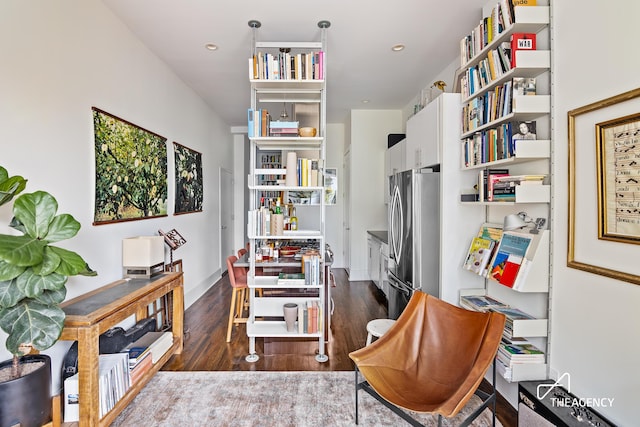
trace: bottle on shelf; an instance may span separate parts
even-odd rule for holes
[[[298,219],[296,215],[296,210],[294,205],[291,209],[291,215],[289,220],[290,226],[290,230],[297,230],[298,228]]]

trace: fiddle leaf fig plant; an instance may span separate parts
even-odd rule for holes
[[[57,214],[58,206],[56,199],[49,193],[42,191],[31,193],[23,194],[16,198],[13,205],[13,218],[8,226],[23,234],[19,235],[0,234],[0,328],[7,333],[6,347],[14,356],[14,362],[33,348],[40,351],[47,349],[57,342],[64,326],[65,312],[58,306],[66,297],[66,284],[68,276],[79,275],[94,276],[98,274],[76,253],[51,244],[74,237],[82,225],[69,214]],[[26,180],[18,176],[9,177],[6,169],[0,166],[0,206],[10,201],[26,187]]]

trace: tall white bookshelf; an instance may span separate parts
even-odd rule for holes
[[[250,148],[250,169],[248,181],[250,212],[247,232],[249,240],[249,268],[247,280],[250,293],[250,306],[247,324],[247,333],[249,340],[249,353],[245,360],[254,362],[259,359],[256,349],[256,338],[314,339],[318,341],[318,350],[315,358],[319,363],[329,360],[325,350],[326,334],[323,322],[328,322],[326,308],[326,284],[329,279],[326,275],[324,265],[325,241],[325,201],[322,181],[324,166],[326,139],[326,51],[325,32],[330,24],[324,20],[317,24],[322,30],[322,40],[309,42],[286,41],[276,42],[256,41],[256,30],[261,24],[251,20],[248,25],[253,28],[254,38],[252,42],[253,56],[249,62],[265,68],[261,72],[250,65],[251,96],[249,113],[261,110],[269,111],[272,123],[279,120],[277,116],[283,108],[293,115],[297,109],[304,112],[308,118],[310,110],[312,122],[318,126],[316,136],[300,136],[296,133],[274,136],[268,131],[249,132]],[[317,248],[320,256],[319,282],[309,284],[278,284],[278,276],[256,275],[256,266],[264,265],[256,261],[256,254],[261,246],[278,243],[285,245],[298,241],[313,242]],[[260,209],[263,194],[283,194],[283,208],[289,194],[301,192],[309,195],[310,199],[318,202],[305,204],[304,208],[307,221],[300,222],[303,228],[296,230],[285,230],[280,234],[271,234],[270,230],[259,231],[252,213]],[[294,303],[298,305],[317,304],[320,311],[318,317],[320,324],[316,331],[307,332],[299,325],[303,320],[299,317],[294,331],[287,330],[283,315],[283,306],[287,303]],[[295,153],[297,158],[312,158],[318,161],[318,183],[313,185],[300,179],[292,181],[284,178],[294,172],[299,179],[302,171],[295,172],[286,168],[289,153]],[[265,153],[281,158],[281,169],[260,168],[258,160]],[[289,268],[302,265],[300,260],[281,264]],[[278,175],[281,179],[266,181],[265,175]]]

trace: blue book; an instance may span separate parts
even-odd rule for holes
[[[255,127],[254,120],[254,113],[253,109],[249,108],[248,111],[248,137],[254,137],[254,125]]]

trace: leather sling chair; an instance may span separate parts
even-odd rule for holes
[[[358,390],[362,389],[414,426],[423,426],[405,411],[438,414],[438,426],[442,421],[442,417],[454,417],[476,393],[483,403],[466,418],[461,425],[469,425],[488,405],[493,404],[493,426],[495,422],[496,393],[495,388],[495,358],[505,324],[505,315],[493,312],[476,312],[457,307],[425,293],[416,291],[395,324],[381,337],[370,345],[348,354],[355,363],[356,383],[355,419],[358,424]],[[478,388],[492,362],[494,362],[492,392],[487,394]],[[359,382],[358,371],[364,379]]]

